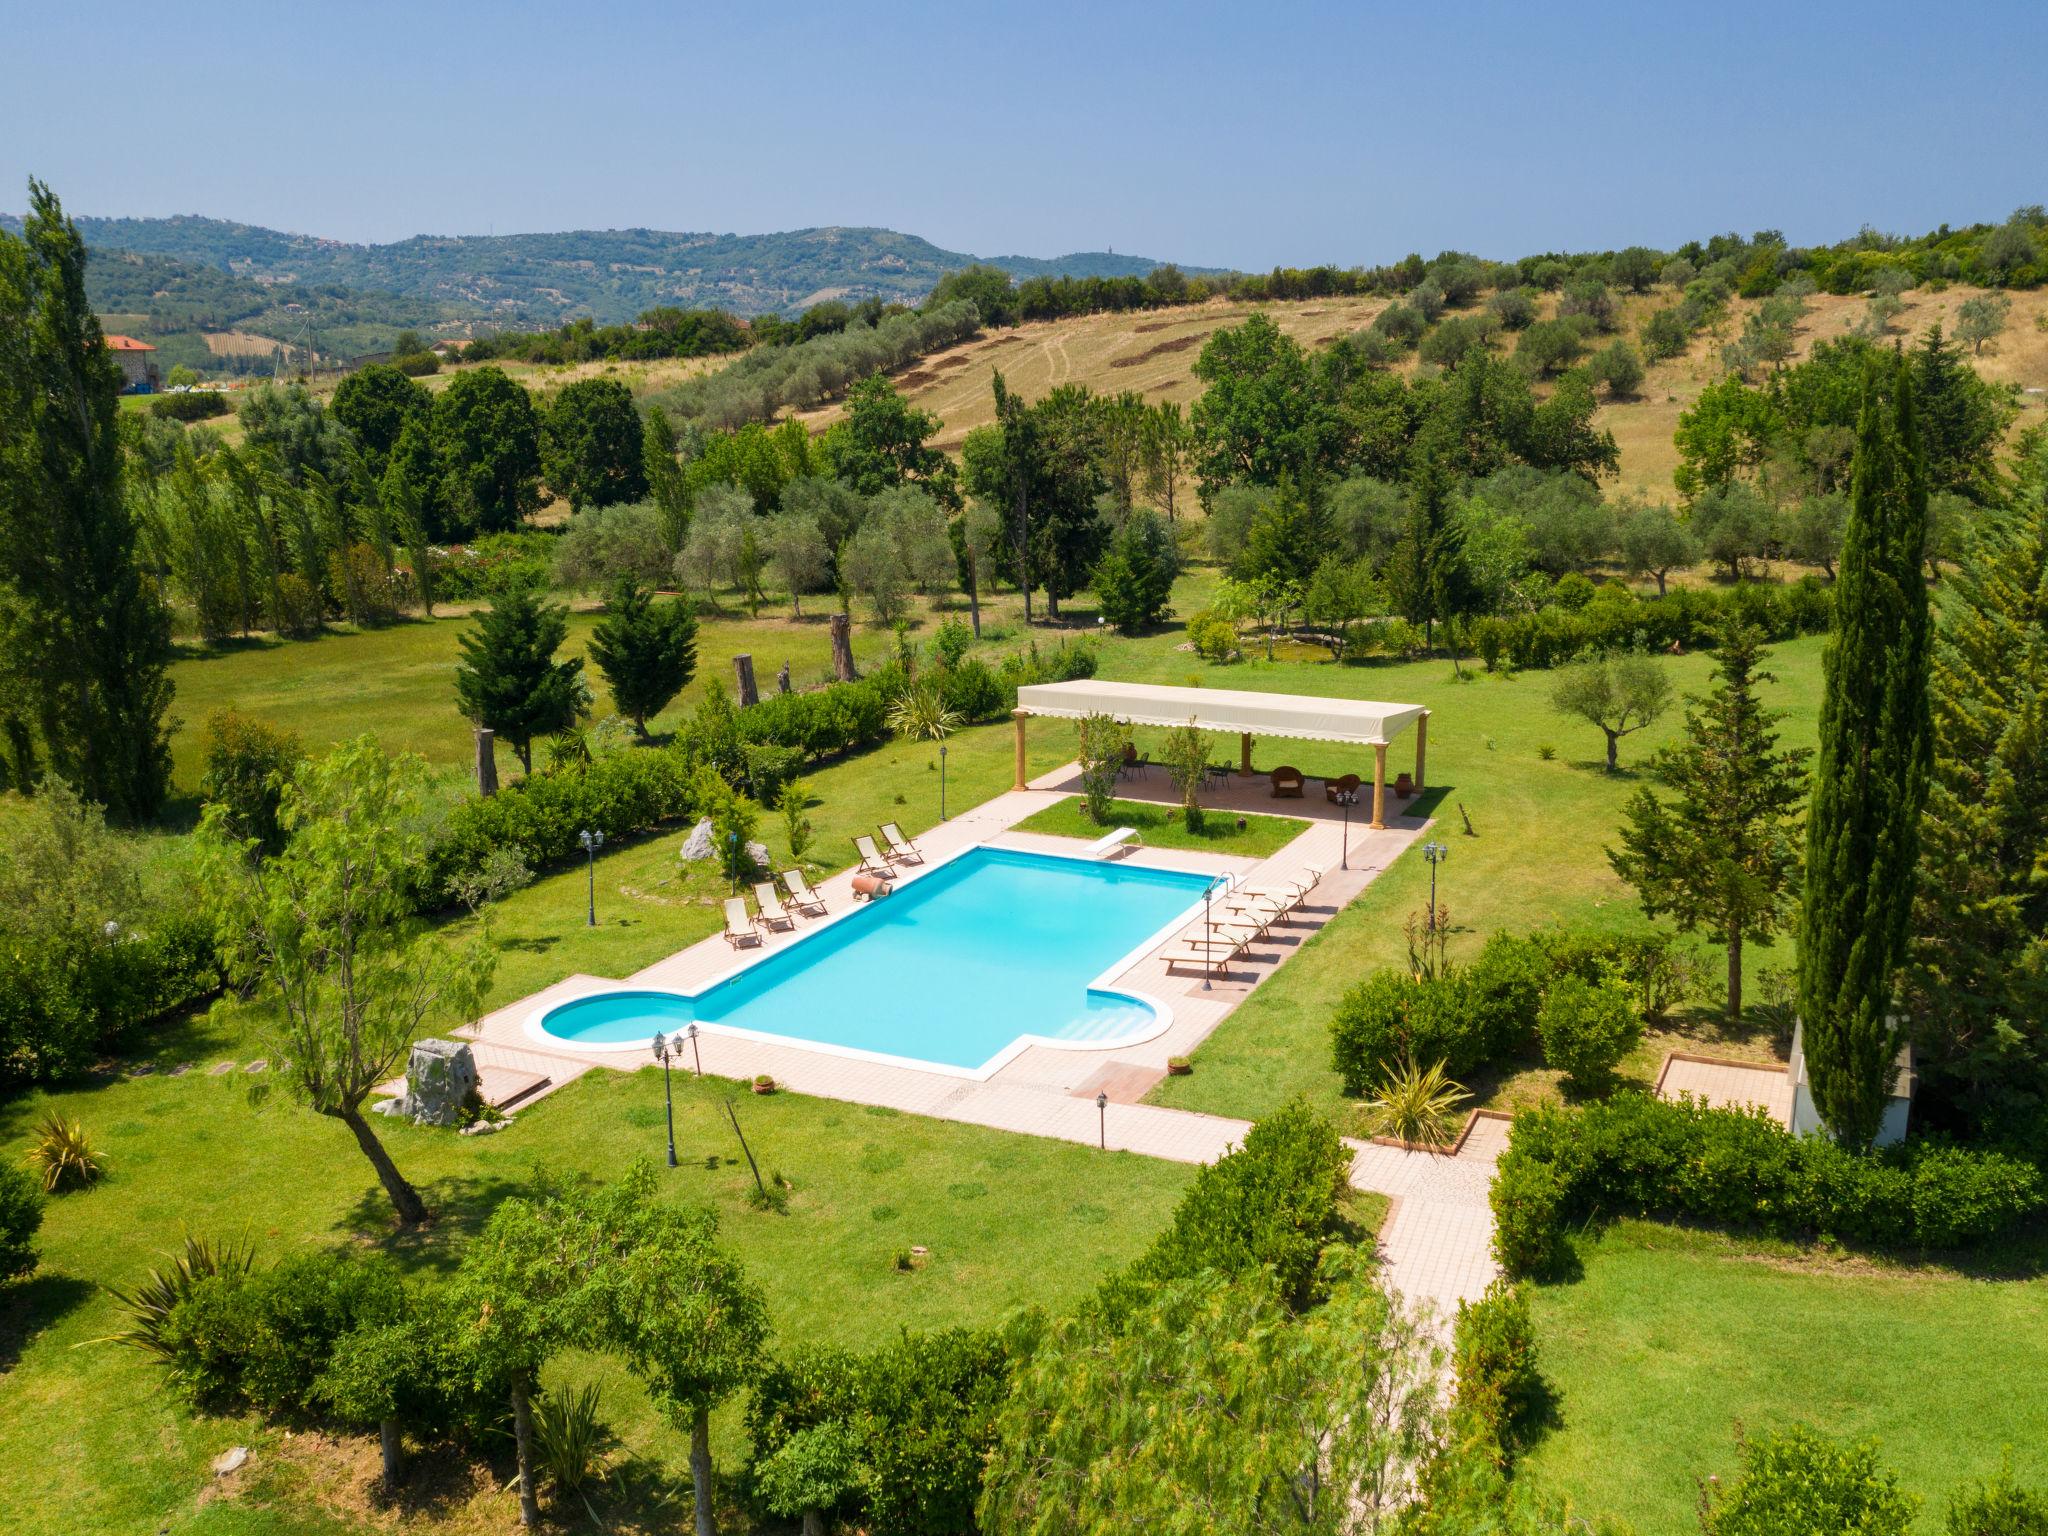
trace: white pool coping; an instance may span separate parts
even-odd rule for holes
[[[1131,1000],[1151,1010],[1152,1025],[1104,1039],[1081,1040],[1034,1034],[1020,1035],[978,1067],[965,1067],[805,1038],[801,1036],[691,1019],[700,1033],[800,1048],[825,1055],[929,1072],[978,1082],[988,1080],[1034,1045],[1064,1051],[1119,1050],[1153,1041],[1173,1027],[1173,1008],[1155,994],[1110,984],[1181,931],[1200,911],[1220,881],[1226,891],[1237,883],[1236,875],[1221,871],[1209,877],[1203,895],[1083,985],[1086,993]],[[872,904],[851,904],[812,922],[790,945],[740,958],[691,992],[651,985],[609,985],[554,1000],[529,1012],[523,1021],[524,1034],[534,1042],[557,1049],[607,1054],[651,1051],[654,1034],[630,1040],[594,1042],[557,1035],[545,1029],[545,1019],[558,1010],[597,998],[625,994],[648,994],[675,998],[690,1005],[776,955],[790,954],[837,924],[862,915]],[[1074,864],[1092,872],[1103,867],[1105,861],[1059,853],[1003,848],[983,839],[924,863],[918,879],[982,849],[1023,859]],[[1154,870],[1158,873],[1180,874],[1184,871]]]

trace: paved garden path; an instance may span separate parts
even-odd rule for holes
[[[1101,1051],[1030,1047],[988,1078],[980,1079],[704,1030],[681,1065],[736,1079],[766,1074],[791,1091],[1190,1163],[1211,1163],[1244,1138],[1251,1122],[1140,1102],[1174,1056],[1190,1054],[1227,1014],[1427,829],[1425,820],[1395,816],[1384,831],[1348,824],[1321,798],[1273,806],[1256,780],[1226,789],[1219,810],[1265,810],[1306,817],[1307,829],[1271,858],[1263,861],[1165,849],[1142,849],[1133,860],[1156,866],[1257,877],[1287,874],[1311,865],[1325,872],[1300,912],[1212,986],[1144,957],[1116,976],[1115,983],[1160,999],[1172,1010],[1172,1026],[1155,1040]],[[1457,1156],[1431,1155],[1355,1141],[1352,1183],[1393,1201],[1379,1237],[1390,1285],[1446,1322],[1460,1300],[1477,1298],[1494,1276],[1488,1194],[1499,1137],[1473,1135]],[[532,1070],[536,1058],[552,1064],[550,1089],[598,1065],[633,1071],[645,1063],[643,1053],[602,1052],[531,1038],[526,1020],[561,1001],[619,987],[621,981],[578,974],[493,1013],[463,1033],[475,1042],[479,1063]],[[1071,792],[1069,767],[981,804],[918,837],[931,862],[976,843],[1071,852],[1072,840],[1041,838],[1009,829]],[[738,956],[716,935],[623,979],[631,984],[694,991],[743,961],[786,945],[817,926],[808,922]],[[850,870],[818,884],[832,914],[851,910]],[[1143,784],[1118,787],[1129,798],[1146,797]],[[1098,1111],[1099,1092],[1112,1101]]]

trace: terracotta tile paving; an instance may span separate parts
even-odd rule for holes
[[[1306,902],[1218,980],[1170,969],[1153,953],[1115,976],[1115,986],[1148,994],[1171,1010],[1170,1027],[1149,1042],[1089,1050],[1031,1046],[984,1080],[705,1031],[694,1044],[705,1072],[736,1078],[766,1073],[792,1091],[1186,1162],[1213,1162],[1243,1138],[1250,1122],[1133,1102],[1176,1055],[1189,1054],[1233,1008],[1425,831],[1427,822],[1401,817],[1390,794],[1390,825],[1375,833],[1355,810],[1347,830],[1337,807],[1318,797],[1273,804],[1263,778],[1233,779],[1205,796],[1216,811],[1275,812],[1308,821],[1302,833],[1268,860],[1142,847],[1128,861],[1152,867],[1270,879],[1319,865],[1325,872]],[[1493,1160],[1489,1149],[1452,1159],[1356,1143],[1353,1183],[1396,1197],[1380,1239],[1391,1284],[1446,1316],[1460,1299],[1479,1295],[1493,1276],[1486,1188]],[[643,1065],[642,1052],[602,1052],[534,1041],[525,1031],[528,1016],[565,1000],[618,987],[621,982],[579,974],[492,1013],[468,1030],[481,1061],[551,1076],[551,1089],[596,1065],[631,1071]],[[1021,791],[1006,792],[918,836],[927,863],[900,869],[900,884],[912,883],[946,856],[975,844],[1072,853],[1074,841],[1011,831],[1012,826],[1068,794],[1076,773],[1070,764]],[[851,869],[816,883],[828,913],[737,952],[715,935],[623,979],[629,984],[692,991],[852,911]],[[1163,773],[1117,786],[1125,798],[1170,798]],[[1093,1096],[1107,1087],[1112,1102],[1099,1114]],[[1193,938],[1203,926],[1198,917],[1183,932]]]
[[[1716,1107],[1761,1107],[1782,1123],[1790,1124],[1793,1094],[1788,1070],[1783,1066],[1688,1059],[1674,1054],[1666,1058],[1656,1089],[1661,1097],[1674,1100],[1687,1093]]]

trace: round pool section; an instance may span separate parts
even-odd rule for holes
[[[1171,1022],[1167,1008],[1152,998],[1097,985],[1189,919],[1211,877],[984,848],[971,849],[899,888],[894,895],[838,915],[790,944],[694,995],[641,988],[603,992],[546,1009],[528,1023],[535,1038],[605,1051],[634,1049],[695,1023],[707,1031],[800,1044],[832,1053],[911,1064],[965,1076],[985,1077],[1030,1043],[1098,1049],[1151,1039]]]

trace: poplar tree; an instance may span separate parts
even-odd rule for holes
[[[159,597],[142,580],[137,558],[138,524],[123,489],[123,457],[117,424],[121,379],[86,293],[86,244],[47,185],[30,180],[30,204],[19,239],[0,230],[0,611],[0,721],[16,786],[26,788],[47,772],[62,776],[120,821],[153,817],[166,797],[171,765],[166,717],[171,698],[169,617]]]
[[[1825,652],[1819,755],[1809,826],[1798,996],[1815,1107],[1844,1145],[1866,1145],[1877,1135],[1892,1081],[1896,1043],[1892,1021],[1895,977],[1905,954],[1918,854],[1918,819],[1927,794],[1933,737],[1928,688],[1931,623],[1921,564],[1926,535],[1927,492],[1910,376],[1902,360],[1876,359],[1866,368],[1852,476],[1851,507],[1835,591],[1835,624]]]
[[[1688,696],[1685,740],[1654,758],[1650,770],[1677,798],[1668,804],[1647,788],[1639,789],[1625,805],[1621,848],[1607,850],[1614,871],[1636,889],[1647,916],[1670,916],[1684,932],[1703,930],[1727,949],[1727,1014],[1739,1020],[1742,996],[1742,958],[1745,941],[1770,942],[1780,931],[1797,871],[1797,848],[1790,825],[1801,795],[1803,749],[1780,749],[1777,726],[1784,712],[1765,707],[1758,696],[1759,685],[1776,680],[1760,666],[1766,657],[1758,631],[1737,622],[1724,636],[1716,657],[1718,684],[1706,698]]]

